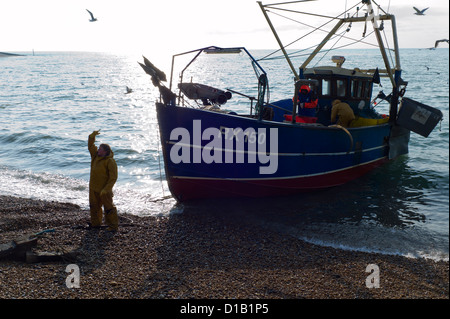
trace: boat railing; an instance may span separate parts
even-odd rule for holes
[[[211,104],[218,106],[225,103],[227,100],[202,97],[198,95],[194,98],[195,94],[187,94],[188,84],[183,81],[187,70],[188,70],[203,52],[208,55],[217,54],[223,55],[228,54],[244,53],[249,58],[258,82],[258,93],[257,97],[250,96],[229,88],[225,89],[226,92],[238,94],[249,99],[250,103],[250,114],[252,115],[254,110],[256,116],[260,116],[260,110],[263,110],[263,105],[266,103],[265,98],[268,94],[268,84],[267,75],[265,71],[258,62],[245,47],[241,47],[223,48],[214,46],[210,46],[173,55],[169,86],[169,90],[173,88],[175,64],[175,60],[180,57],[191,54],[195,55],[189,61],[181,70],[179,74],[179,82],[177,95],[177,105],[183,105],[187,101],[183,98],[186,96],[189,99],[203,102],[203,106],[199,106],[202,107]],[[211,92],[215,90],[220,93],[221,89],[217,89],[200,83],[191,83],[197,85],[198,88],[207,89]]]

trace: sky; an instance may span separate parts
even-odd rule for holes
[[[278,46],[258,5],[256,0],[126,0],[13,0],[0,3],[0,51],[4,52],[33,51],[89,51],[112,52],[139,52],[143,54],[154,51],[167,52],[171,54],[213,45],[224,47],[231,46],[244,46],[249,49],[277,49]],[[376,2],[396,16],[400,48],[431,48],[437,39],[449,38],[449,4],[447,0],[380,0]],[[325,14],[330,8],[339,13],[347,6],[354,5],[355,0],[316,0]],[[425,16],[414,15],[413,5],[421,9],[429,7]],[[89,22],[90,17],[86,9],[91,10],[99,20],[95,22]],[[264,4],[290,0],[266,0]],[[279,22],[280,29],[287,28],[286,22]],[[448,43],[441,46],[448,47]]]

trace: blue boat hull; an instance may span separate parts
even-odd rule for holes
[[[288,123],[260,120],[248,117],[157,103],[156,106],[167,181],[172,194],[178,201],[206,198],[279,196],[340,185],[359,177],[388,160],[391,124],[346,129],[342,128],[317,125],[295,125]]]

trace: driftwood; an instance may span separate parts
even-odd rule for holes
[[[0,245],[0,258],[10,258],[22,260],[28,263],[47,262],[51,262],[74,261],[76,257],[76,252],[33,252],[32,249],[37,246],[38,237],[36,236],[44,232],[36,234],[31,234],[23,236],[6,243]]]
[[[26,263],[50,262],[71,262],[75,261],[76,257],[76,253],[74,252],[37,252],[27,251],[26,254]]]
[[[13,257],[21,259],[26,259],[26,252],[30,250],[37,245],[38,238],[33,234],[20,237],[5,244],[0,244],[0,258],[8,257]]]

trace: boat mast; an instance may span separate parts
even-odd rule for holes
[[[374,11],[372,5],[371,0],[362,0],[363,3],[367,5],[368,11],[368,16],[371,20],[376,37],[385,66],[387,72],[392,84],[392,96],[390,102],[390,121],[395,122],[397,116],[398,110],[399,92],[398,85],[397,81],[400,80],[400,69],[396,70],[395,78],[391,68],[389,60],[387,56],[386,51],[381,35],[377,21],[377,19],[374,14]],[[391,20],[393,27],[394,44],[396,51],[396,60],[397,66],[399,69],[398,45],[395,20]]]
[[[335,26],[322,41],[317,47],[304,62],[300,67],[300,69],[304,70],[306,67],[311,61],[320,51],[325,45],[328,41],[337,31],[342,25],[344,23],[344,19],[340,19],[336,25]]]
[[[395,55],[396,63],[395,69],[398,71],[401,71],[401,67],[399,53],[399,49],[397,31],[396,24],[396,20],[394,15],[390,15],[390,18],[392,27],[394,44]]]
[[[299,79],[298,73],[296,71],[284,47],[279,37],[278,36],[276,31],[270,20],[264,7],[265,7],[262,3],[261,1],[257,1],[272,31],[289,65],[295,77],[295,80],[298,81]]]
[[[383,42],[377,21],[378,19],[375,17],[373,8],[370,0],[364,0],[361,2],[366,3],[366,4],[368,8],[368,16],[371,20],[376,37],[378,45],[379,45],[381,54],[389,77],[394,88],[395,87],[398,86],[397,85],[392,72],[390,65],[390,63],[386,54],[386,50]]]

